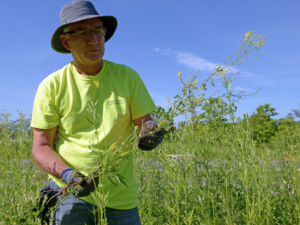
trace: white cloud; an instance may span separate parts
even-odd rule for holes
[[[202,58],[194,56],[196,55],[180,52],[176,54],[176,59],[178,63],[183,65],[191,69],[211,72],[217,65],[217,64],[210,62]]]
[[[207,60],[190,53],[184,52],[175,51],[171,49],[165,49],[155,48],[154,51],[156,52],[160,52],[161,54],[169,57],[173,57],[176,61],[178,63],[185,66],[190,69],[204,71],[208,72],[212,72],[213,70],[218,64]],[[247,72],[243,72],[243,76],[245,74],[246,77],[253,77],[256,76],[252,74]],[[236,73],[240,71],[239,70],[233,67],[228,67],[230,68],[232,73]]]
[[[190,53],[184,52],[175,51],[171,49],[167,49],[155,48],[154,50],[155,52],[159,52],[163,55],[170,57],[173,57],[176,61],[178,63],[190,69],[204,71],[208,72],[212,72],[213,70],[218,64],[207,60]],[[267,86],[273,86],[276,84],[272,81],[266,80],[261,76],[246,71],[242,71],[239,73],[239,77],[242,78],[250,79],[255,81],[259,84],[263,84]],[[230,68],[232,73],[238,73],[240,70],[234,67],[228,67]]]
[[[175,51],[171,49],[165,49],[155,48],[154,51],[156,52],[160,52],[164,55],[167,56],[174,57],[177,62],[178,63],[183,65],[189,68],[194,70],[209,71],[211,72],[216,66],[218,64],[210,62],[202,58],[196,56],[190,53],[182,52]]]

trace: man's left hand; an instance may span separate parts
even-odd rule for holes
[[[97,176],[96,178],[92,177],[87,178],[82,174],[79,172],[74,173],[76,172],[73,169],[69,168],[62,171],[61,175],[61,179],[67,184],[75,184],[75,188],[79,186],[79,187],[77,190],[74,194],[78,197],[85,197],[89,195],[96,189],[99,183],[99,179]]]
[[[137,146],[142,150],[148,151],[152,150],[158,146],[160,144],[164,137],[164,133],[165,135],[167,133],[164,128],[160,128],[156,129],[157,127],[157,123],[153,121],[149,120],[151,121],[146,121],[143,125],[140,135],[137,139]],[[147,133],[151,131],[153,131],[153,134],[149,133]]]
[[[91,194],[97,187],[99,183],[99,177],[93,178],[95,177],[89,177],[86,181],[85,179],[86,177],[79,172],[78,172],[74,174],[74,181],[77,185],[81,186],[80,187],[75,194],[78,197],[85,197]]]

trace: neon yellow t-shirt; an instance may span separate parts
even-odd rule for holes
[[[73,61],[69,64],[45,78],[39,86],[35,99],[33,109],[31,127],[42,129],[48,129],[58,126],[57,135],[55,143],[55,150],[66,164],[71,168],[87,168],[95,162],[95,155],[88,147],[91,141],[96,140],[95,132],[85,116],[89,115],[85,109],[90,98],[94,103],[98,100],[96,108],[102,119],[100,126],[98,129],[100,142],[99,151],[106,151],[111,144],[119,140],[123,141],[131,134],[133,126],[132,120],[139,118],[153,111],[156,107],[139,75],[132,69],[124,65],[118,64],[103,59],[103,66],[101,71],[96,76],[85,76],[78,73],[75,68]],[[107,207],[118,209],[130,209],[137,206],[137,184],[134,175],[133,158],[123,161],[120,165],[122,174],[128,187],[120,183],[116,188],[111,182],[105,182],[105,191],[109,191],[108,202]],[[65,186],[64,182],[49,174],[49,178],[53,180],[61,187]],[[81,199],[94,204],[92,196],[96,192],[94,192],[89,196]],[[86,173],[83,169],[79,172]]]

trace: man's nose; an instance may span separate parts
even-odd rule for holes
[[[90,33],[89,39],[88,40],[90,44],[97,44],[98,42],[98,38],[94,33],[92,30]]]

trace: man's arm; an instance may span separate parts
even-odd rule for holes
[[[147,121],[152,120],[151,115],[149,114],[146,115],[137,119],[133,120],[134,126],[138,126],[138,130],[140,131],[143,124]]]
[[[60,178],[61,172],[66,169],[69,168],[62,160],[59,155],[55,152],[54,147],[55,138],[57,130],[57,126],[53,128],[49,129],[40,129],[34,128],[33,142],[32,153],[34,159],[42,169],[58,178]]]

